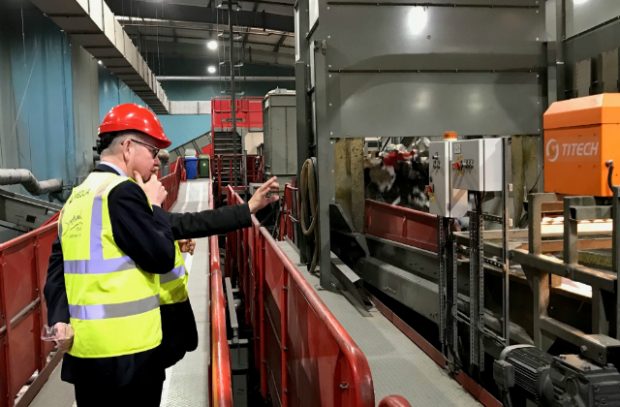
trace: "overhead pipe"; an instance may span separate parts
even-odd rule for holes
[[[210,82],[229,81],[231,77],[227,76],[157,76],[157,81],[203,81]],[[295,76],[235,76],[235,81],[240,82],[295,82]]]
[[[41,195],[47,193],[59,191],[62,189],[63,183],[61,179],[51,179],[40,181],[34,176],[30,170],[26,169],[0,169],[0,185],[8,185],[21,184],[30,193],[34,195]]]

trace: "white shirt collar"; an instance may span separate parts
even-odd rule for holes
[[[106,161],[104,161],[103,160],[99,163],[105,165],[115,170],[119,175],[127,177],[127,174],[120,168],[116,165]]]

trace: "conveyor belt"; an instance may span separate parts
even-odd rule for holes
[[[199,336],[199,345],[197,350],[189,354],[180,362],[166,371],[167,377],[162,395],[162,407],[179,407],[208,406],[208,373],[210,354],[209,317],[208,308],[209,298],[208,271],[208,238],[196,239],[196,247],[195,254],[186,258],[186,266],[190,269],[189,288],[190,296],[196,319]],[[49,380],[31,404],[32,407],[70,407],[74,405],[73,386],[60,380],[60,364],[52,374]],[[207,209],[208,195],[211,191],[210,181],[201,179],[189,181],[181,184],[177,201],[171,212],[192,212]]]
[[[408,399],[413,406],[476,406],[480,405],[455,381],[381,314],[377,311],[371,311],[371,317],[363,317],[343,295],[324,290],[317,290],[319,296],[351,336],[364,353],[369,363],[372,375],[376,402],[388,395],[399,394]],[[313,287],[319,287],[319,278],[309,274],[304,265],[300,265],[298,252],[286,241],[277,243],[290,260],[297,265],[302,274]]]

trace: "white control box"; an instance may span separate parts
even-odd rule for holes
[[[452,184],[453,188],[463,189],[471,191],[502,191],[502,167],[503,163],[502,146],[502,139],[498,138],[488,139],[480,139],[455,141],[451,144],[452,150]]]
[[[429,198],[429,208],[431,213],[445,217],[457,218],[465,216],[468,209],[467,190],[452,189],[450,176],[451,154],[451,145],[455,141],[439,141],[431,142],[429,148],[429,185],[427,191]]]

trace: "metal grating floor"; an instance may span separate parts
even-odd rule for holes
[[[339,294],[319,289],[317,292],[326,305],[355,341],[367,357],[371,370],[374,386],[376,404],[387,395],[396,394],[402,395],[414,406],[480,406],[462,387],[441,369],[422,351],[381,314],[377,311],[371,311],[371,317],[363,317],[348,301],[345,297]],[[295,248],[288,242],[278,242],[279,246],[291,261],[297,265],[302,274],[313,287],[319,287],[319,278],[309,274],[305,266],[299,263],[299,256]]]
[[[196,239],[197,244],[194,256],[186,256],[186,266],[190,270],[189,287],[190,298],[195,315],[199,334],[199,345],[197,350],[186,355],[184,359],[166,371],[167,377],[162,394],[161,407],[203,407],[209,405],[208,394],[208,374],[210,355],[209,312],[208,314],[209,298],[209,265],[208,238]],[[60,380],[60,364],[54,371],[48,381],[30,405],[32,407],[71,407],[75,405],[73,386]],[[211,189],[210,180],[199,179],[185,182],[180,185],[177,201],[171,212],[188,212],[199,211],[207,209],[208,199]]]

